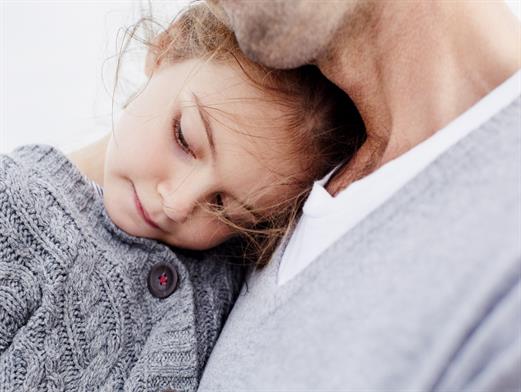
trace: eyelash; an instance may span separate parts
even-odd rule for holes
[[[224,204],[222,196],[220,193],[218,193],[215,195],[214,202],[215,200],[214,204],[220,209],[222,209],[224,208]]]
[[[174,139],[175,141],[182,150],[186,153],[190,155],[194,158],[196,157],[186,140],[183,134],[179,120],[174,120],[173,127],[173,131]]]
[[[223,197],[221,193],[217,193],[216,195],[215,193],[213,204],[217,212],[224,213],[224,218],[231,222],[233,220],[225,213],[226,208],[224,204],[224,202]]]

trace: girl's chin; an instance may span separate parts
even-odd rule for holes
[[[124,213],[118,209],[112,209],[110,203],[106,203],[105,207],[107,214],[113,223],[121,230],[127,234],[136,237],[146,237],[146,228],[142,227],[131,219],[129,215]]]
[[[169,239],[168,242],[165,241],[168,245],[183,249],[195,251],[203,251],[211,249],[225,242],[228,238],[222,239],[215,239],[203,240],[196,242],[192,240],[174,239]]]

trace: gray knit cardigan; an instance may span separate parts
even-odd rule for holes
[[[130,236],[115,226],[106,213],[102,200],[86,177],[55,147],[44,145],[27,145],[0,157],[0,391],[161,391],[171,389],[178,391],[191,391],[196,389],[202,370],[240,287],[242,275],[241,269],[228,262],[216,250],[198,258],[174,253],[173,249],[158,241]],[[167,263],[177,271],[179,282],[176,290],[168,298],[160,299],[153,296],[147,286],[148,271],[158,262]]]

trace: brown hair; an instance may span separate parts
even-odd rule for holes
[[[267,212],[260,213],[256,223],[247,227],[239,226],[229,221],[221,211],[216,212],[220,219],[240,232],[246,240],[242,242],[244,259],[261,266],[267,263],[280,240],[293,225],[314,181],[324,176],[341,163],[350,160],[365,139],[365,127],[351,99],[340,89],[324,77],[315,66],[310,65],[290,70],[275,70],[252,62],[241,51],[232,31],[215,16],[204,2],[197,1],[190,5],[177,16],[169,26],[151,39],[142,40],[147,46],[155,67],[166,65],[191,59],[197,59],[228,64],[239,67],[251,82],[267,95],[271,101],[280,104],[286,114],[283,119],[286,131],[285,140],[291,151],[287,159],[300,161],[300,171],[283,183],[294,190],[284,201]],[[136,38],[137,26],[151,21],[144,17],[134,28],[129,38]]]

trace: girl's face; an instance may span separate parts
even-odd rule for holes
[[[281,118],[284,114],[282,109],[257,88],[251,85],[241,71],[229,65],[210,63],[199,60],[188,60],[158,69],[142,92],[124,111],[114,130],[107,148],[104,172],[104,201],[108,214],[115,224],[130,235],[156,239],[178,247],[200,250],[216,246],[236,233],[199,204],[208,202],[223,206],[229,219],[242,225],[252,221],[252,210],[267,208],[287,198],[291,191],[287,186],[277,185],[291,173],[298,171],[297,162],[286,159],[288,155]]]

